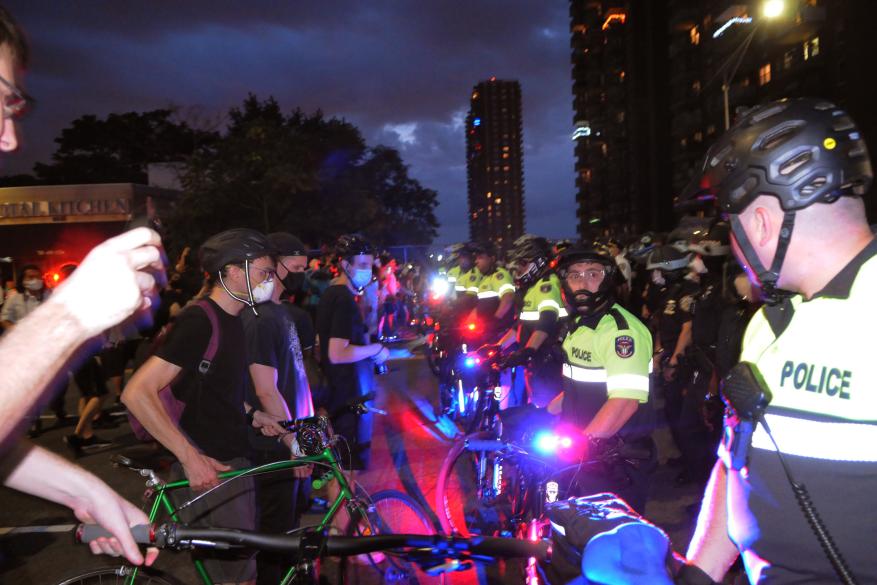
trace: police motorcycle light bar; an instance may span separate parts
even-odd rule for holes
[[[731,467],[739,471],[747,465],[748,452],[756,425],[762,424],[775,449],[785,474],[800,508],[840,581],[846,585],[854,585],[858,584],[836,544],[820,516],[804,484],[795,479],[772,434],[764,413],[766,408],[772,399],[772,394],[756,366],[749,362],[739,362],[723,380],[722,398],[738,419],[730,449]]]

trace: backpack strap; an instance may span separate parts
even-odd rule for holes
[[[198,306],[204,311],[208,318],[211,326],[211,336],[198,368],[199,373],[203,375],[207,373],[212,365],[212,361],[217,353],[220,341],[220,329],[218,321],[218,317],[211,303],[206,300],[201,300],[194,303],[194,306]]]

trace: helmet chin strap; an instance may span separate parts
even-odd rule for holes
[[[769,305],[774,305],[781,301],[788,294],[777,287],[777,283],[790,241],[795,221],[795,211],[785,211],[775,254],[770,269],[766,269],[760,260],[744,230],[738,215],[730,215],[730,221],[731,229],[747,264],[758,280],[765,302]]]
[[[220,283],[227,294],[232,298],[246,305],[251,308],[256,316],[259,315],[253,295],[249,274],[249,261],[245,259],[244,263],[244,267],[246,278],[246,283],[249,300],[241,298],[229,290],[229,288],[224,283],[222,275],[222,270],[220,270],[218,274]]]
[[[347,269],[342,264],[342,269],[351,287],[356,291],[356,295],[358,296],[363,294],[365,289],[375,280],[374,276],[364,285],[362,287],[358,287]]]

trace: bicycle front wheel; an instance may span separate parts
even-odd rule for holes
[[[157,570],[146,568],[138,568],[136,577],[132,581],[131,576],[135,567],[127,566],[118,566],[116,567],[107,567],[91,570],[65,579],[57,585],[122,585],[126,584],[141,585],[182,585],[182,582],[169,575]]]

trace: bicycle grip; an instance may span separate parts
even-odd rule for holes
[[[92,524],[79,524],[76,529],[74,536],[77,543],[87,544],[100,537],[113,538],[112,534],[100,525]],[[154,534],[151,526],[147,524],[142,524],[131,527],[131,533],[136,543],[143,544],[152,544],[154,541]]]
[[[498,440],[470,439],[465,441],[465,449],[468,451],[503,451],[507,449],[507,445],[503,442]]]

